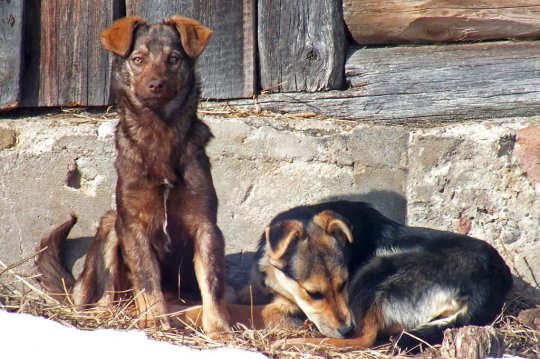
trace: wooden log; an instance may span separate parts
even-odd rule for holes
[[[450,329],[445,330],[444,335],[444,339],[441,348],[441,352],[442,358],[454,359],[455,358],[480,359],[489,358],[502,358],[505,351],[504,337],[496,328],[490,327],[467,326],[462,328]]]
[[[160,20],[177,14],[194,18],[198,20],[213,30],[213,34],[209,44],[198,60],[198,67],[202,85],[202,98],[224,99],[250,97],[254,95],[256,90],[255,61],[255,35],[254,0],[180,0],[156,2],[151,2],[144,0],[126,0],[126,11],[128,15],[136,14],[152,22],[156,22]]]
[[[118,8],[118,1],[99,0],[92,2],[77,0],[41,1],[38,10],[39,20],[31,18],[27,21],[39,22],[40,35],[36,50],[31,56],[39,57],[39,61],[31,65],[39,67],[35,69],[28,69],[30,75],[25,76],[24,86],[28,87],[24,101],[25,106],[100,106],[109,104],[110,71],[109,66],[109,56],[101,47],[99,40],[99,34],[102,29],[111,24]],[[37,96],[31,87],[38,87]]]
[[[341,1],[335,0],[304,0],[290,1],[258,0],[258,31],[260,74],[261,87],[263,91],[316,91],[342,88],[343,83],[343,69],[345,49],[345,35],[342,16]]]
[[[4,2],[0,3],[0,111],[12,109],[18,107],[20,103],[20,82],[22,51],[23,5],[23,1],[14,1],[12,2]]]
[[[540,308],[536,307],[538,308],[531,308],[523,310],[520,311],[517,317],[517,318],[520,323],[540,332]]]
[[[498,118],[510,116],[536,116],[540,110],[540,42],[491,42],[487,43],[361,49],[351,50],[346,66],[346,76],[351,88],[345,91],[334,91],[310,94],[277,94],[259,97],[256,102],[260,108],[281,112],[303,113],[312,112],[327,116],[358,120],[388,120],[401,122],[415,120],[452,120]],[[253,108],[255,101],[232,102],[236,106]]]
[[[476,1],[458,0],[391,0],[387,1],[373,0],[343,0],[343,10],[345,22],[354,40],[360,44],[424,43],[460,41],[493,40],[540,36],[540,0],[480,0]]]

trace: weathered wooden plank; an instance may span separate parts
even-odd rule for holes
[[[254,95],[256,90],[255,63],[255,37],[254,0],[180,0],[157,2],[151,2],[140,0],[126,0],[126,11],[127,15],[137,14],[151,22],[156,22],[160,20],[177,14],[195,18],[214,31],[213,35],[208,46],[198,60],[198,65],[202,86],[202,98],[224,99],[250,97]]]
[[[351,86],[349,90],[310,94],[279,94],[258,97],[257,103],[260,108],[281,112],[313,112],[327,116],[359,120],[381,120],[404,121],[425,119],[446,120],[477,119],[537,115],[540,109],[540,42],[494,42],[486,43],[363,49],[351,51],[346,66],[346,77]],[[254,107],[254,101],[238,101],[231,105]]]
[[[387,1],[373,0],[343,0],[343,15],[347,26],[354,40],[360,44],[385,44],[411,42],[418,43],[482,40],[492,40],[540,36],[540,0],[480,0],[476,1],[460,0],[391,0]]]
[[[9,2],[1,1],[0,4],[0,110],[7,110],[18,107],[20,102],[20,82],[22,51],[22,35],[24,6],[22,1],[17,1]]]
[[[263,91],[316,91],[342,88],[343,83],[343,69],[345,49],[345,37],[341,5],[341,1],[335,0],[304,0],[290,1],[258,0],[258,30],[260,77],[261,86]]]
[[[40,34],[38,46],[39,61],[33,66],[38,66],[38,70],[28,69],[34,78],[25,77],[24,86],[38,86],[37,96],[30,88],[27,92],[34,95],[25,96],[24,104],[28,106],[82,106],[105,105],[109,103],[110,72],[109,67],[109,58],[106,52],[100,49],[99,33],[102,29],[111,24],[118,8],[118,1],[99,0],[92,2],[80,0],[60,0],[54,1],[39,2],[39,22]]]
[[[111,104],[112,100],[110,89],[111,75],[111,66],[112,58],[107,51],[103,50],[99,41],[101,31],[105,28],[112,24],[115,19],[123,15],[121,8],[122,0],[100,0],[89,2],[88,11],[88,23],[86,39],[87,43],[87,69],[86,73],[88,80],[87,105],[92,106],[99,106]]]

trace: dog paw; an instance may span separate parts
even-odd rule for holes
[[[212,317],[206,316],[206,318],[203,314],[203,330],[210,338],[214,339],[225,340],[227,336],[232,334],[230,325],[229,324],[229,315],[216,315]]]
[[[205,323],[203,326],[204,331],[209,335],[215,333],[230,333],[231,329],[227,321],[223,320],[216,320],[218,321],[213,321],[209,323]]]
[[[229,342],[233,340],[234,338],[234,334],[230,330],[228,331],[212,332],[208,332],[207,335],[210,339],[222,342]]]

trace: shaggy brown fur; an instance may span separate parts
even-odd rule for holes
[[[229,331],[229,319],[225,299],[224,264],[224,241],[217,223],[217,200],[205,147],[212,135],[209,129],[196,115],[200,92],[195,72],[195,60],[204,49],[211,35],[211,31],[194,20],[176,16],[154,25],[147,25],[143,19],[132,16],[118,20],[101,34],[103,47],[114,54],[113,73],[113,89],[117,100],[120,120],[116,130],[116,142],[117,156],[115,165],[118,176],[116,191],[116,212],[108,211],[102,219],[86,259],[84,269],[77,280],[61,265],[61,245],[76,221],[75,217],[55,229],[41,241],[40,248],[48,248],[39,255],[36,261],[43,285],[60,299],[65,299],[65,287],[76,305],[99,304],[108,305],[118,298],[120,292],[133,288],[138,311],[146,320],[146,325],[157,322],[164,327],[170,327],[164,294],[200,294],[204,310],[202,325],[206,332]]]

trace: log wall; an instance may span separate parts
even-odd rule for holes
[[[385,120],[486,118],[495,116],[536,114],[538,110],[538,51],[540,31],[540,0],[481,0],[477,1],[423,0],[356,1],[352,0],[156,0],[110,0],[0,1],[0,111],[16,107],[75,106],[110,106],[110,56],[100,48],[99,33],[116,18],[136,14],[153,22],[178,14],[195,18],[214,30],[214,35],[198,62],[203,99],[231,99],[259,97],[261,106],[272,110],[313,112],[353,119],[380,119]],[[443,42],[465,42],[460,45],[402,46],[408,43],[439,43]],[[480,40],[497,40],[523,38],[521,42],[470,43]],[[352,52],[347,34],[362,46]],[[288,92],[283,95],[265,96],[275,92]]]
[[[16,1],[9,4],[3,4],[0,8],[0,110],[5,110],[17,107],[20,101],[20,92],[21,92],[19,80],[22,63],[22,35],[23,13],[23,3],[20,1]]]
[[[333,91],[310,94],[302,93],[261,96],[256,100],[260,108],[279,112],[302,113],[313,113],[353,120],[379,120],[403,122],[417,120],[454,120],[500,118],[508,116],[526,116],[540,114],[540,42],[501,42],[431,46],[366,48],[354,48],[350,50],[345,68],[345,76],[350,88],[346,91]],[[234,104],[243,107],[253,107],[253,101],[239,101]]]
[[[361,0],[343,0],[343,7],[344,19],[352,37],[359,44],[435,43],[442,42],[492,40],[540,36],[540,0],[481,0],[477,1],[459,0]]]

